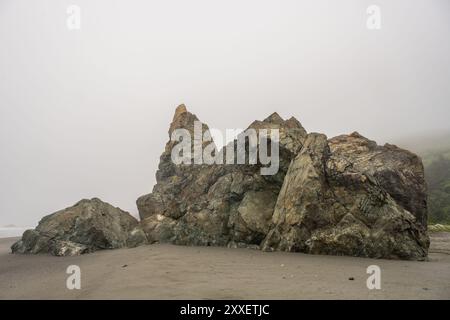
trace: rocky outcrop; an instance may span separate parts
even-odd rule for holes
[[[82,200],[73,206],[44,217],[35,229],[25,231],[21,239],[12,246],[12,253],[48,253],[58,256],[69,256],[82,254],[104,249],[112,249],[126,247],[133,247],[147,243],[147,238],[137,220],[128,213],[96,198],[89,200]]]
[[[170,160],[173,141],[169,141],[161,158],[156,177],[157,182],[152,193],[138,198],[137,203],[143,227],[151,241],[169,242],[188,245],[219,245],[223,246],[235,243],[242,245],[259,245],[269,229],[274,206],[290,162],[301,147],[307,133],[296,119],[292,118],[285,121],[275,113],[263,121],[256,121],[247,129],[278,129],[280,133],[279,141],[280,167],[276,175],[266,176],[260,174],[261,162],[252,165],[248,164],[176,165]],[[186,110],[185,105],[180,105],[176,111],[169,132],[169,137],[175,129],[184,128],[191,132],[198,118]],[[220,151],[225,160],[227,156],[227,146]],[[237,154],[236,140],[232,146],[235,158]],[[203,124],[203,131],[207,130],[207,126]]]
[[[344,158],[351,163],[355,170],[368,173],[374,177],[396,202],[416,217],[417,222],[426,227],[427,223],[427,190],[424,175],[424,168],[421,159],[416,155],[408,151],[389,144],[383,146],[379,146],[373,141],[369,140],[355,132],[349,135],[342,135],[329,140],[329,145],[332,152],[336,157]]]
[[[355,132],[330,139],[319,133],[308,133],[294,117],[284,121],[276,112],[262,121],[254,121],[237,139],[218,151],[210,136],[208,127],[182,105],[177,108],[169,130],[169,137],[180,132],[189,134],[196,142],[201,135],[201,141],[183,149],[183,162],[172,161],[172,154],[185,140],[169,140],[161,156],[153,192],[137,199],[140,223],[129,214],[98,199],[82,200],[72,207],[57,212],[42,219],[36,229],[26,231],[21,240],[12,246],[13,253],[50,253],[56,255],[74,255],[105,249],[132,247],[145,243],[166,242],[175,244],[258,248],[268,251],[278,250],[322,254],[345,255],[379,258],[424,260],[427,256],[429,240],[426,228],[427,215],[426,188],[422,163],[416,155],[392,145],[380,146]],[[269,164],[262,153],[249,155],[254,148],[269,150],[277,169],[271,174],[262,174]],[[209,154],[214,163],[198,162],[199,146],[201,155]],[[258,132],[258,140],[254,137],[253,132]]]
[[[268,141],[279,145],[280,168],[274,176],[260,175],[261,162],[230,165],[222,164],[182,164],[176,165],[171,161],[170,154],[175,142],[169,141],[161,157],[158,171],[156,175],[157,182],[150,194],[140,197],[137,201],[142,226],[150,242],[167,242],[186,245],[208,245],[260,247],[265,250],[295,251],[320,254],[350,255],[367,257],[422,260],[426,257],[429,243],[426,227],[427,210],[426,201],[426,191],[421,160],[414,154],[391,145],[380,146],[356,133],[328,139],[325,135],[306,132],[296,118],[284,120],[275,112],[265,120],[253,122],[244,133],[251,129],[279,129],[279,141]],[[184,128],[191,133],[198,118],[181,105],[177,108],[168,136],[177,128]],[[236,140],[232,143],[233,151],[237,149]],[[206,125],[202,124],[203,133],[209,129]],[[229,149],[225,148],[219,152],[225,155]]]
[[[390,146],[386,148],[380,147],[355,133],[349,136],[342,136],[329,142],[323,134],[310,134],[303,148],[293,161],[286,176],[275,207],[273,218],[274,227],[270,231],[262,244],[264,250],[298,251],[312,253],[360,256],[365,257],[420,260],[426,257],[429,242],[425,227],[406,207],[412,204],[403,198],[395,199],[398,194],[389,192],[394,189],[387,181],[379,178],[379,174],[385,178],[385,171],[392,170],[391,177],[404,177],[403,173],[409,172],[410,166],[394,169],[396,161],[411,155],[400,149]],[[405,181],[396,181],[398,190],[410,182]],[[418,208],[413,208],[415,215],[422,211],[422,202]],[[416,189],[407,190],[413,197]],[[386,167],[375,165],[384,162]]]

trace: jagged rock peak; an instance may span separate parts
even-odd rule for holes
[[[174,116],[171,124],[169,130],[169,137],[175,129],[186,129],[193,133],[194,127],[194,122],[196,121],[200,121],[196,115],[188,111],[187,108],[184,104],[180,104],[175,110]],[[203,128],[203,131],[208,129],[205,123],[202,124]]]
[[[273,113],[265,119],[262,121],[266,122],[278,124],[282,124],[284,123],[284,119],[276,112]]]
[[[299,128],[303,129],[302,125],[301,124],[296,118],[292,116],[292,117],[285,121],[285,123],[288,127],[293,128]]]
[[[277,112],[273,113],[263,120],[262,123],[280,126],[285,127],[291,129],[299,129],[304,130],[303,126],[301,124],[296,118],[292,116],[288,120],[284,120]],[[257,123],[261,123],[261,121],[257,120],[253,122],[253,124]]]
[[[175,120],[178,117],[183,113],[184,113],[188,112],[186,106],[184,104],[180,104],[176,109],[175,111],[174,118]]]

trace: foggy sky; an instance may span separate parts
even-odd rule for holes
[[[0,225],[11,224],[33,226],[45,215],[72,205],[82,198],[98,197],[136,215],[136,197],[151,191],[160,155],[168,138],[167,131],[176,106],[182,103],[212,128],[245,128],[254,120],[263,119],[275,110],[283,117],[295,116],[308,131],[322,132],[330,136],[356,131],[381,143],[407,137],[450,130],[450,4],[449,0],[395,1],[205,0],[114,1],[110,0],[0,0]],[[71,3],[81,7],[81,30],[69,31],[66,26],[66,9]],[[371,3],[381,7],[381,30],[368,30],[366,9]]]

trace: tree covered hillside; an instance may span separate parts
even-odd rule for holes
[[[429,221],[433,223],[450,223],[450,152],[441,152],[443,153],[429,155],[424,157],[425,177],[428,184]]]

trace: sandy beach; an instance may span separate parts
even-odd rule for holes
[[[248,249],[233,249],[217,247],[189,247],[169,245],[151,245],[128,249],[102,251],[80,256],[68,257],[56,257],[48,255],[12,255],[9,246],[18,238],[0,238],[0,299],[450,299],[450,233],[433,234],[428,262],[383,260],[348,257],[309,255],[297,253],[273,252],[269,253]],[[81,290],[68,290],[66,286],[66,270],[69,265],[78,265],[81,269]],[[378,265],[381,269],[381,290],[369,290],[366,285],[367,276],[366,269],[369,265]]]

